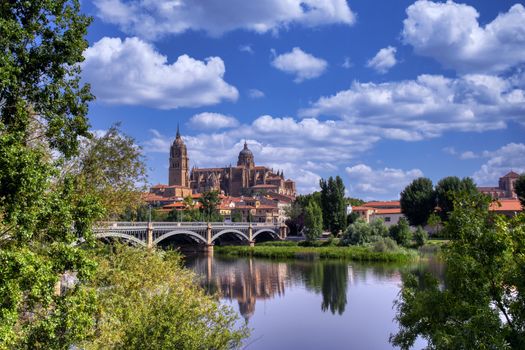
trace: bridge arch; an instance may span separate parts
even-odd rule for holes
[[[255,240],[256,237],[260,234],[265,232],[270,233],[273,237],[277,239],[281,239],[281,238],[278,233],[273,230],[269,228],[264,228],[257,231],[253,234],[253,239]]]
[[[139,245],[146,246],[146,242],[143,241],[131,235],[125,233],[117,232],[105,232],[101,233],[94,234],[97,239],[114,237],[112,238],[121,238],[135,243]]]
[[[224,234],[227,233],[235,233],[239,235],[245,239],[248,243],[250,241],[246,234],[238,230],[237,230],[229,228],[220,231],[214,235],[212,236],[211,241],[213,242],[218,238]]]
[[[192,231],[186,230],[174,230],[176,231],[171,231],[163,234],[153,241],[153,244],[156,245],[165,239],[176,235],[188,235],[200,242],[205,243],[207,243],[205,238],[198,234]]]

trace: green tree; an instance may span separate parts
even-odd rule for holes
[[[412,238],[412,235],[408,221],[402,216],[397,224],[390,227],[389,233],[392,239],[393,239],[400,245],[404,246],[408,246]]]
[[[516,181],[514,185],[514,189],[520,202],[523,208],[524,207],[525,209],[525,173],[524,173],[520,175],[520,176]]]
[[[227,349],[238,348],[242,339],[248,334],[245,326],[236,327],[235,322],[238,318],[232,309],[219,304],[214,297],[206,294],[203,289],[195,284],[195,275],[182,267],[180,256],[174,252],[149,251],[117,245],[110,249],[106,248],[94,256],[99,267],[96,277],[90,285],[98,291],[100,304],[96,314],[96,328],[97,338],[80,346],[84,349]]]
[[[205,191],[198,200],[201,205],[200,209],[207,221],[222,221],[219,214],[217,209],[220,203],[220,200],[218,191]]]
[[[415,226],[420,225],[426,225],[429,217],[433,212],[436,205],[435,196],[432,181],[427,178],[421,177],[412,181],[400,194],[400,203],[402,212],[409,221],[411,225]]]
[[[437,203],[439,208],[439,214],[443,222],[448,220],[448,214],[454,209],[453,200],[454,196],[458,193],[463,192],[473,193],[477,193],[478,191],[476,186],[472,179],[467,177],[462,179],[453,176],[443,178],[439,181],[435,188],[435,194],[437,199]]]
[[[413,234],[413,238],[417,246],[420,247],[424,245],[428,239],[428,233],[420,226],[418,226]]]
[[[334,236],[342,232],[346,229],[346,222],[347,218],[346,211],[347,204],[344,196],[345,194],[345,187],[342,179],[337,175],[335,179],[331,177],[328,180],[320,179],[321,195],[320,193],[321,206],[323,217],[324,228],[328,229]]]
[[[387,237],[389,236],[389,232],[387,227],[384,223],[384,220],[381,218],[377,218],[370,223],[371,234],[372,236],[383,237]]]
[[[0,262],[0,349],[64,349],[91,336],[96,300],[94,290],[81,284],[74,288],[58,293],[59,280],[69,272],[74,272],[80,281],[88,281],[94,274],[94,265],[83,249],[71,245],[81,236],[90,241],[92,223],[104,214],[96,196],[92,194],[78,195],[83,182],[69,175],[60,176],[59,165],[51,154],[68,159],[78,154],[80,137],[89,137],[87,114],[88,102],[93,99],[88,86],[80,85],[80,63],[83,59],[82,53],[88,45],[84,37],[91,18],[79,14],[80,3],[75,0],[41,1],[1,1],[0,7]]]
[[[240,211],[234,211],[232,217],[232,222],[242,222],[243,220],[243,219],[242,215]]]
[[[290,235],[299,235],[302,230],[303,230],[304,226],[304,208],[300,201],[296,200],[287,207],[285,211],[287,217],[286,224],[290,230]],[[297,196],[300,197],[302,196]]]
[[[426,338],[430,349],[525,349],[525,299],[523,295],[525,288],[525,215],[521,214],[509,219],[488,210],[489,201],[487,197],[479,193],[460,192],[455,194],[453,209],[445,226],[444,232],[450,243],[443,247],[442,254],[446,267],[444,284],[439,283],[437,279],[428,274],[418,278],[412,274],[405,275],[402,290],[397,305],[397,319],[400,325],[400,331],[390,337],[392,344],[408,350],[418,337]]]
[[[304,218],[305,224],[304,229],[305,235],[308,241],[312,241],[318,239],[321,235],[323,231],[322,228],[323,227],[322,220],[323,220],[321,208],[320,208],[315,201],[311,201],[305,209],[305,220]]]
[[[120,124],[112,125],[102,136],[93,135],[81,143],[80,152],[78,156],[67,162],[63,168],[63,173],[70,174],[82,179],[84,193],[94,193],[100,198],[105,209],[107,219],[116,219],[128,209],[136,208],[143,204],[139,195],[144,189],[144,185],[138,188],[138,184],[146,184],[146,168],[141,148],[137,146],[133,138],[125,134],[119,129]]]
[[[370,242],[372,234],[372,230],[371,226],[362,219],[358,219],[358,220],[347,227],[347,229],[342,238],[342,243],[346,245],[362,245]]]

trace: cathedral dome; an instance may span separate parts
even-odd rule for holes
[[[254,166],[254,157],[252,151],[248,149],[247,143],[245,141],[243,150],[241,150],[238,157],[238,161],[237,165],[240,166],[244,166],[249,168],[253,168]]]
[[[252,156],[253,158],[253,154],[251,150],[249,150],[249,149],[246,142],[245,141],[243,150],[240,151],[239,156]]]

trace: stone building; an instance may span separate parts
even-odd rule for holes
[[[193,193],[199,193],[211,190],[216,190],[222,192],[226,195],[233,196],[250,195],[256,193],[274,193],[291,197],[295,197],[296,193],[295,182],[289,179],[285,179],[284,175],[282,171],[275,172],[268,167],[255,165],[254,156],[246,142],[238,157],[237,165],[217,168],[201,168],[193,167],[190,172],[188,165],[189,161],[186,146],[183,141],[177,127],[177,135],[170,149],[169,174],[169,186],[190,187]]]
[[[513,171],[511,171],[504,176],[499,178],[498,187],[478,187],[479,191],[490,196],[494,199],[516,199],[517,196],[514,190],[514,186],[516,181],[520,175]]]

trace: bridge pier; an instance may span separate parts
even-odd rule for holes
[[[153,226],[152,222],[148,222],[147,231],[147,242],[146,247],[147,245],[147,249],[153,249]]]
[[[201,252],[202,252],[208,255],[212,255],[213,256],[214,249],[214,245],[212,244],[203,244],[205,245],[201,245]]]
[[[248,243],[250,247],[254,247],[255,245],[255,241],[254,240],[250,240],[252,241],[248,241],[250,242]]]

